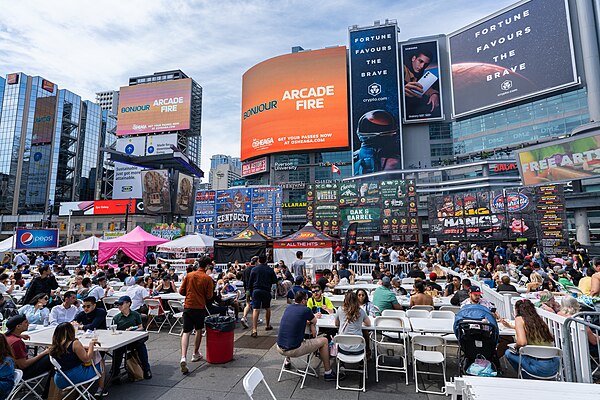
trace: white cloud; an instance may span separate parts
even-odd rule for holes
[[[128,77],[173,69],[181,69],[204,87],[202,168],[208,172],[210,155],[218,153],[239,155],[239,141],[242,74],[253,65],[268,58],[289,52],[293,45],[314,49],[347,43],[347,27],[351,25],[368,25],[377,19],[396,19],[401,29],[401,39],[450,32],[512,3],[508,0],[455,1],[433,0],[426,2],[382,0],[362,1],[339,0],[329,1],[306,1],[298,0],[276,1],[183,1],[79,1],[75,0],[33,1],[0,0],[0,74],[21,71],[31,75],[40,75],[92,101],[96,91],[115,89],[128,83]]]

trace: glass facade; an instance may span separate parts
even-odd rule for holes
[[[94,200],[99,156],[100,139],[102,126],[102,111],[100,106],[87,100],[82,103],[81,124],[79,138],[80,144],[78,148],[77,163],[77,169],[79,178],[78,189],[76,187],[75,200],[79,201]]]
[[[111,162],[109,153],[102,152],[100,159],[96,189],[96,199],[112,199],[112,188],[114,176],[114,164]],[[117,118],[113,113],[103,109],[101,117],[102,121],[100,136],[100,142],[102,147],[114,149],[116,144],[116,132]]]
[[[216,169],[218,165],[227,164],[231,165],[235,169],[241,170],[241,162],[239,157],[232,157],[228,155],[220,154],[216,154],[211,157],[211,164],[210,169]]]
[[[452,134],[454,142],[454,155],[462,155],[511,147],[525,143],[532,143],[567,134],[573,129],[589,121],[586,89],[582,88],[573,91],[556,95],[524,104],[459,121],[452,123]]]

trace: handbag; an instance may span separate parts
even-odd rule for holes
[[[478,355],[475,360],[468,368],[466,371],[467,374],[476,376],[493,377],[497,376],[497,372],[494,369],[493,364],[482,355]]]
[[[126,369],[128,373],[130,379],[135,382],[140,381],[144,379],[144,375],[140,360],[136,352],[131,351],[127,356],[126,363]]]

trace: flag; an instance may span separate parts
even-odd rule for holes
[[[338,167],[334,164],[331,165],[332,173],[338,173],[336,174],[341,175],[341,171],[340,171],[339,167]]]
[[[348,226],[346,233],[345,242],[345,247],[346,249],[350,246],[356,245],[356,239],[357,233],[358,223],[354,222]]]

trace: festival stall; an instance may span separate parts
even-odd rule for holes
[[[332,263],[333,248],[337,240],[319,231],[309,222],[303,228],[292,234],[274,241],[273,245],[274,251],[274,261],[278,261],[283,260],[289,267],[296,259],[296,251],[303,251],[303,260],[308,264]]]
[[[99,243],[105,241],[95,236],[90,237],[85,239],[53,250],[51,250],[56,252],[73,253],[79,252],[80,257],[79,262],[80,265],[84,265],[93,262],[92,251],[98,251],[99,247]]]
[[[15,235],[13,235],[8,238],[2,241],[0,241],[0,253],[10,252],[14,251],[15,245]]]
[[[241,263],[249,261],[254,256],[265,255],[268,247],[272,247],[272,239],[258,231],[253,225],[249,225],[246,229],[234,236],[226,239],[218,240],[214,242],[215,259],[216,263],[222,263],[233,262],[237,260]]]
[[[118,238],[102,242],[99,243],[99,250],[98,261],[102,264],[107,261],[120,250],[133,260],[139,262],[145,262],[148,247],[155,246],[168,242],[170,240],[159,238],[148,233],[138,226],[128,233]]]
[[[157,261],[163,263],[165,262],[183,264],[193,264],[199,255],[207,255],[211,256],[213,253],[215,238],[202,234],[197,233],[189,235],[183,236],[161,245],[157,246],[156,251],[158,253],[162,253],[160,257],[157,258]],[[163,257],[164,253],[168,256]]]

